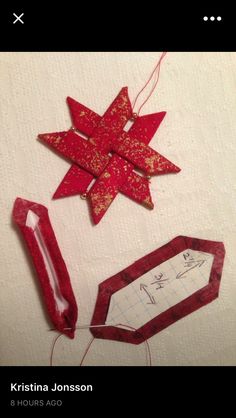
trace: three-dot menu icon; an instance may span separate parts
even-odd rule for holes
[[[216,16],[211,16],[207,17],[209,16],[204,16],[203,19],[205,22],[208,21],[216,21],[220,22],[222,19],[222,17],[220,16],[214,17]]]

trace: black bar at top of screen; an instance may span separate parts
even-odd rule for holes
[[[109,5],[105,11],[100,4],[91,4],[87,9],[79,2],[67,5],[60,2],[44,5],[40,2],[30,5],[8,5],[6,9],[0,9],[0,50],[5,51],[157,51],[161,50],[174,51],[232,51],[236,49],[236,40],[233,29],[234,25],[234,16],[233,11],[213,8],[184,7],[156,5],[152,2],[138,3],[128,10],[122,2],[118,1]]]

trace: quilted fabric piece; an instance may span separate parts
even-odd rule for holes
[[[69,97],[67,99],[71,114],[73,127],[70,131],[38,135],[40,139],[59,153],[74,163],[64,178],[54,194],[54,198],[70,196],[77,194],[86,194],[90,204],[92,217],[95,224],[99,223],[116,196],[119,192],[152,210],[153,204],[149,188],[149,183],[146,176],[174,173],[181,171],[178,167],[154,150],[148,145],[164,117],[166,112],[134,117],[126,86],[119,93],[102,117],[85,106]],[[119,162],[120,166],[127,169],[123,176],[116,170],[109,170],[114,161]],[[127,133],[124,128],[128,121],[134,118],[134,122]],[[144,176],[140,175],[133,170],[136,168],[143,172]],[[111,194],[105,187],[109,185],[113,190]],[[109,181],[104,182],[104,177],[109,173]],[[80,136],[79,132],[88,137],[87,139]],[[91,189],[91,181],[96,180]],[[120,156],[114,160],[112,156]]]
[[[115,275],[100,284],[95,308],[91,324],[95,328],[90,328],[91,333],[97,338],[101,338],[139,344],[180,319],[209,303],[218,297],[225,253],[223,242],[218,242],[194,238],[179,236],[160,248],[145,256]]]
[[[77,305],[71,285],[69,275],[49,219],[47,208],[37,203],[31,202],[21,198],[17,198],[14,205],[13,212],[13,219],[19,228],[26,243],[34,264],[42,290],[45,303],[50,317],[53,324],[57,330],[71,338],[74,338],[74,334],[77,317]]]

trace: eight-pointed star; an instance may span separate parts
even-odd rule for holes
[[[128,95],[128,89],[124,86],[102,117],[68,96],[67,100],[71,113],[73,128],[67,131],[39,135],[40,139],[53,148],[60,154],[71,160],[73,164],[65,176],[54,194],[54,199],[79,194],[86,194],[91,208],[92,217],[95,224],[99,222],[116,196],[120,192],[137,202],[152,210],[153,204],[149,188],[148,176],[180,172],[179,168],[148,145],[164,117],[166,112],[162,112],[136,117],[130,129],[126,132],[124,128],[128,121],[133,118],[132,107]],[[139,175],[134,169],[144,172],[144,176]],[[87,136],[87,140],[79,135],[78,131]]]

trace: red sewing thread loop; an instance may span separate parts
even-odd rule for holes
[[[153,93],[155,89],[159,79],[160,70],[161,62],[167,53],[168,52],[163,52],[161,56],[151,74],[149,78],[143,87],[139,92],[133,102],[132,107],[134,111],[134,108],[140,95],[148,85],[152,79],[154,75],[156,76],[156,80],[155,80],[150,92],[147,97],[144,101],[140,106],[137,112],[137,115],[139,115],[140,111],[149,99]]]
[[[92,337],[92,338],[89,343],[85,351],[81,361],[80,364],[81,367],[83,363],[85,358],[86,357],[91,346],[95,339],[95,337]]]
[[[56,344],[60,337],[61,337],[65,334],[61,333],[60,334],[56,336],[53,343],[51,352],[50,357],[50,366],[54,365],[53,364],[53,357],[55,349]],[[143,341],[145,342],[147,350],[147,364],[148,366],[152,366],[152,361],[151,352],[149,344],[147,340]],[[95,339],[95,337],[92,337],[82,357],[81,361],[79,365],[82,366],[83,363],[91,347],[91,346]],[[76,330],[82,329],[97,328],[98,328],[102,326],[109,326],[111,325],[106,325],[102,324],[104,325],[99,325],[83,326],[77,327]],[[118,324],[115,326],[122,326],[130,329],[137,332],[138,334],[142,336],[142,334],[136,329],[130,326],[122,324]],[[49,330],[52,331],[53,329]]]

